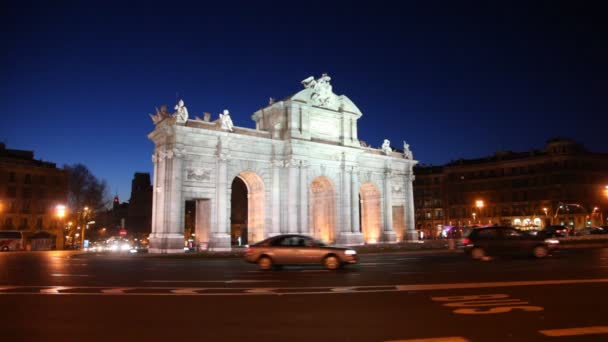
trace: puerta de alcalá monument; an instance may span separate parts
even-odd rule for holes
[[[329,243],[352,245],[417,239],[414,220],[413,181],[413,167],[416,163],[408,144],[404,142],[403,153],[391,150],[389,140],[384,140],[380,148],[369,147],[358,139],[357,121],[362,117],[361,111],[347,96],[334,94],[328,75],[318,78],[310,77],[302,81],[303,89],[282,101],[270,100],[267,106],[252,114],[256,129],[234,126],[228,110],[224,110],[215,121],[208,112],[201,118],[190,118],[184,101],[180,100],[171,114],[164,106],[151,115],[156,128],[147,136],[155,145],[152,159],[154,166],[152,223],[149,250],[153,253],[171,253],[184,252],[186,216],[193,217],[193,238],[198,248],[219,251],[229,250],[236,244],[253,243],[278,234],[291,233],[307,234]],[[243,201],[232,201],[237,181],[244,183]],[[239,224],[232,222],[239,215],[247,218]],[[185,210],[188,202],[193,209],[189,215]]]

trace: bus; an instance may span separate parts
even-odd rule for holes
[[[20,231],[0,231],[0,252],[23,250],[25,247],[24,234]]]

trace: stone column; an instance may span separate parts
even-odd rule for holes
[[[280,209],[280,166],[281,162],[277,160],[272,160],[272,174],[271,197],[271,230],[268,234],[268,236],[273,236],[281,234],[280,227]]]
[[[306,161],[301,161],[300,166],[299,177],[300,175],[299,193],[300,197],[299,198],[299,233],[306,234],[312,234],[309,230],[308,215],[309,215],[308,208],[308,182],[307,178],[308,170],[308,165]]]
[[[355,167],[353,167],[350,174],[351,178],[350,180],[351,184],[351,204],[350,208],[351,216],[351,230],[352,234],[351,239],[351,244],[363,244],[363,237],[360,226],[360,220],[359,203],[360,205],[359,193],[360,183],[359,185],[358,169]]]
[[[219,136],[218,139],[218,148],[216,166],[217,171],[216,204],[217,226],[212,228],[212,232],[209,245],[209,249],[213,251],[228,251],[231,249],[228,216],[228,207],[227,203],[228,199],[227,168],[227,154],[224,150],[223,144],[225,144]]]
[[[182,218],[183,207],[182,190],[182,179],[184,150],[177,147],[166,147],[158,153],[155,180],[156,186],[154,190],[155,202],[153,229],[150,239],[150,253],[183,253],[184,240]]]
[[[286,229],[288,233],[296,233],[299,231],[298,224],[298,212],[297,208],[298,194],[298,167],[295,160],[292,159],[288,161],[287,169],[288,173],[287,200],[287,225]]]
[[[396,242],[396,234],[393,229],[392,206],[392,190],[391,177],[392,173],[390,168],[385,169],[384,186],[383,192],[384,198],[384,206],[383,210],[384,214],[384,224],[382,234],[382,241],[387,242]]]
[[[418,234],[415,228],[415,217],[414,198],[413,181],[415,180],[415,176],[410,165],[410,170],[406,175],[404,192],[405,194],[405,205],[404,207],[405,211],[404,215],[405,221],[405,236],[408,241],[418,240]]]

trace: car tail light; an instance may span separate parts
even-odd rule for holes
[[[468,238],[463,238],[462,240],[462,244],[465,245],[471,244],[471,240]]]

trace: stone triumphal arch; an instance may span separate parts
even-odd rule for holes
[[[379,149],[370,147],[358,140],[357,121],[363,114],[347,96],[333,94],[330,77],[325,74],[319,78],[310,77],[302,81],[304,89],[281,101],[270,100],[267,106],[252,114],[256,129],[234,126],[228,110],[224,110],[215,121],[208,112],[202,117],[191,118],[183,101],[179,101],[172,114],[164,106],[151,115],[156,128],[148,136],[155,144],[152,160],[154,165],[154,185],[152,231],[150,238],[150,251],[160,253],[183,252],[185,219],[185,202],[195,201],[194,238],[199,248],[213,250],[230,250],[233,245],[256,242],[281,233],[304,233],[332,243],[351,244],[394,242],[405,239],[416,239],[412,185],[414,160],[408,144],[404,142],[403,151],[393,151],[387,139]]]

